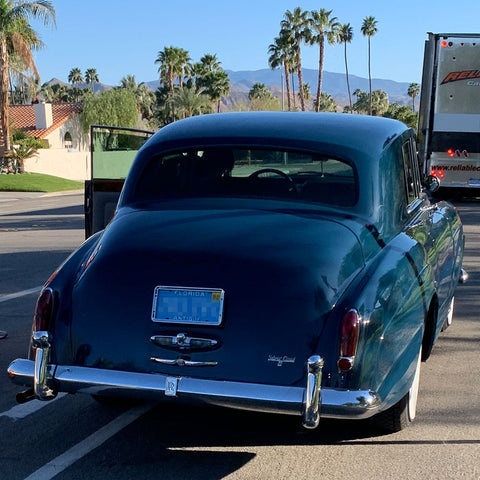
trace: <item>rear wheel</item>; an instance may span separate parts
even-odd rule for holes
[[[415,419],[418,396],[420,375],[421,366],[422,348],[419,353],[414,377],[412,385],[404,397],[397,403],[386,411],[382,412],[374,417],[375,424],[382,430],[389,433],[394,433],[404,429]]]

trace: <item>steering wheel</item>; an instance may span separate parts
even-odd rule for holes
[[[258,170],[257,171],[251,174],[248,178],[258,179],[259,176],[266,173],[270,173],[275,174],[281,177],[289,184],[289,190],[291,190],[295,188],[295,184],[291,177],[289,175],[282,171],[274,168],[266,168]]]

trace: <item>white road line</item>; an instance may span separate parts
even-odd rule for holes
[[[31,294],[40,292],[41,291],[43,287],[41,285],[40,287],[36,287],[26,290],[14,293],[1,296],[0,297],[0,303],[4,302],[24,296]]]
[[[33,400],[26,403],[16,405],[9,410],[4,412],[0,412],[0,417],[6,417],[10,418],[14,420],[18,420],[27,417],[27,416],[36,412],[47,405],[51,404],[51,401],[47,401]],[[57,397],[53,401],[55,401],[67,395],[66,393],[59,393]]]
[[[50,480],[80,459],[101,445],[131,423],[135,421],[153,407],[151,404],[140,404],[124,413],[85,439],[28,476],[25,480]]]

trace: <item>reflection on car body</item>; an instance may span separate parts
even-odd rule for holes
[[[238,408],[299,415],[305,427],[316,428],[321,418],[373,418],[389,431],[399,430],[414,419],[421,360],[427,359],[442,328],[451,322],[456,285],[466,277],[461,267],[464,241],[462,225],[454,207],[446,202],[431,203],[419,172],[413,131],[397,121],[357,115],[259,112],[202,116],[173,123],[151,137],[139,151],[125,182],[114,218],[105,229],[91,236],[53,275],[42,292],[36,308],[31,358],[14,360],[8,370],[15,383],[30,386],[37,398],[52,399],[58,391],[94,393],[95,398],[125,396],[182,402],[195,401]]]

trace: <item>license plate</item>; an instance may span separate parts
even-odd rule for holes
[[[220,325],[222,321],[224,297],[225,293],[223,289],[196,288],[161,286],[156,286],[154,293],[152,312],[152,321],[156,322],[182,324],[209,325]]]

